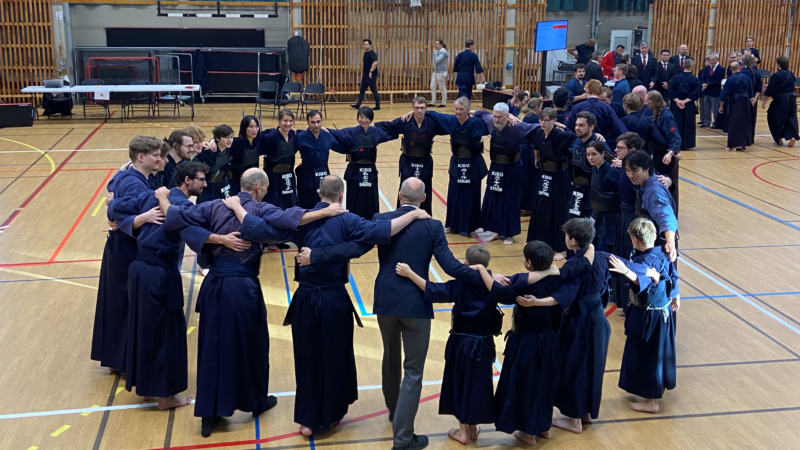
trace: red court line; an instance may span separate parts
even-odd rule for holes
[[[436,190],[432,189],[433,194],[446,206],[447,206],[447,202],[440,196]]]
[[[119,169],[113,168],[81,168],[79,169],[62,169],[63,172],[85,171],[105,171],[110,170],[114,171]],[[76,163],[79,164],[85,164],[83,163]]]
[[[19,211],[27,206],[42,190],[69,162],[100,129],[106,122],[103,122],[98,125],[76,148],[73,152],[68,155],[68,156],[40,185],[17,209],[17,211],[7,218],[0,226],[5,226],[11,223],[12,220],[18,215]],[[116,111],[115,109],[109,117],[111,117]]]
[[[752,170],[752,174],[758,179],[766,183],[776,187],[796,193],[800,193],[800,191],[795,190],[769,181],[760,176],[757,172],[758,168],[765,165],[779,162],[788,161],[795,161],[799,158],[790,158],[792,159],[773,160],[756,165]]]
[[[616,304],[612,304],[612,306],[605,312],[605,316],[607,317],[614,312],[617,308]]]
[[[104,188],[114,172],[114,169],[109,169],[107,174],[91,198],[87,203],[79,216],[75,221],[59,245],[50,258],[48,262],[53,262],[75,230],[89,209],[93,206],[96,199],[100,193]]]
[[[52,261],[31,262],[19,263],[8,263],[0,264],[0,268],[26,267],[37,266],[47,266],[53,264],[63,264],[80,263],[97,262],[101,262],[103,259],[85,259],[81,260]],[[184,255],[184,258],[193,258],[196,256],[193,254],[189,255]]]
[[[31,169],[27,170],[0,170],[0,173],[20,173],[38,171],[48,171],[49,173],[49,169]]]

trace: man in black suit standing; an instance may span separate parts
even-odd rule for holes
[[[654,89],[661,93],[665,100],[668,101],[667,93],[669,89],[668,82],[673,76],[679,73],[676,67],[673,63],[669,62],[670,58],[670,51],[667,49],[662,49],[660,56],[660,60],[655,65],[653,75]]]
[[[604,85],[608,80],[603,74],[602,68],[599,63],[604,54],[602,51],[597,51],[592,54],[591,59],[586,65],[585,71],[585,75],[584,79],[587,82],[593,79],[600,81],[600,83]]]
[[[684,71],[684,61],[687,59],[694,59],[688,55],[688,46],[682,43],[679,47],[678,54],[673,56],[668,61],[673,64],[676,68],[676,72],[680,73]]]
[[[649,90],[654,88],[655,83],[655,78],[654,74],[656,66],[656,60],[654,55],[649,49],[648,43],[642,40],[639,45],[640,54],[633,57],[631,61],[638,71],[638,78],[642,85]]]
[[[465,282],[481,283],[480,274],[455,259],[450,250],[440,221],[431,219],[416,221],[392,237],[391,243],[378,246],[379,260],[379,272],[375,282],[373,313],[377,315],[384,348],[382,368],[382,387],[385,403],[389,411],[389,419],[393,422],[394,450],[418,450],[428,445],[427,436],[414,434],[414,422],[420,399],[424,367],[430,339],[431,321],[433,314],[432,303],[424,301],[424,293],[410,280],[396,274],[397,263],[407,263],[416,274],[427,274],[432,255],[446,274]],[[375,214],[374,220],[390,220],[416,210],[425,199],[425,186],[421,180],[411,177],[402,182],[399,198],[402,206],[395,211]],[[405,360],[401,356],[401,342]]]

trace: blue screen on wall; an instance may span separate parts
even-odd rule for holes
[[[535,47],[535,51],[540,52],[556,50],[562,50],[567,48],[568,21],[545,21],[537,23],[537,29]]]

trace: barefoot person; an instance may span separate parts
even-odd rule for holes
[[[539,124],[515,123],[516,119],[508,114],[508,104],[498,102],[491,113],[481,110],[476,110],[473,115],[484,120],[487,130],[491,133],[490,150],[491,164],[481,212],[481,227],[486,231],[491,231],[492,235],[486,239],[487,243],[504,237],[504,245],[514,244],[514,236],[518,235],[521,231],[519,207],[524,175],[520,154],[520,144],[527,142],[534,129],[539,128]]]
[[[788,141],[789,147],[793,147],[799,138],[798,131],[797,109],[795,93],[796,80],[795,76],[789,69],[789,61],[787,57],[782,56],[775,59],[779,70],[772,75],[763,95],[762,109],[766,109],[767,97],[772,99],[767,114],[767,121],[771,135],[776,145],[782,146],[784,139]]]
[[[408,264],[398,263],[396,270],[398,275],[411,279],[424,293],[424,301],[434,303],[454,303],[452,324],[445,351],[445,365],[439,404],[439,415],[453,415],[459,422],[459,428],[452,428],[447,432],[450,438],[466,445],[471,440],[476,442],[481,429],[479,424],[492,424],[495,418],[492,375],[494,370],[493,365],[496,357],[493,337],[501,334],[503,319],[496,302],[492,300],[483,280],[475,284],[452,280],[445,283],[430,283],[409,268]],[[485,273],[491,285],[491,274],[484,269],[490,262],[490,253],[483,245],[474,245],[466,250],[464,264]]]
[[[674,389],[676,385],[676,357],[674,312],[680,308],[680,297],[678,287],[678,275],[668,256],[658,247],[654,247],[656,236],[656,226],[649,220],[637,217],[627,229],[632,242],[639,254],[629,262],[612,255],[609,263],[610,271],[621,275],[627,280],[632,304],[626,316],[625,327],[626,338],[618,387],[632,394],[644,398],[644,402],[629,403],[630,408],[638,412],[655,413],[659,412],[658,399],[662,399],[665,389]],[[661,277],[655,283],[647,273],[648,268],[655,268]]]
[[[135,386],[137,395],[145,397],[158,397],[158,409],[166,409],[188,405],[192,397],[178,394],[188,388],[186,324],[183,308],[184,300],[180,269],[185,240],[192,241],[195,249],[211,238],[214,243],[225,243],[199,227],[190,227],[180,232],[171,232],[159,223],[145,223],[135,233],[130,218],[159,206],[158,196],[168,197],[170,204],[183,205],[191,204],[188,197],[199,195],[205,186],[205,174],[209,169],[205,164],[187,161],[176,166],[173,183],[177,186],[171,189],[161,188],[156,193],[148,192],[139,196],[113,200],[109,205],[109,216],[119,220],[121,231],[132,237],[137,236],[138,249],[136,259],[129,268],[128,289],[129,305],[126,389],[131,392]]]

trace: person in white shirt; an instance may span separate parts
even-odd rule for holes
[[[430,84],[431,92],[431,102],[429,106],[436,106],[436,90],[438,86],[442,93],[442,100],[438,107],[442,108],[446,106],[447,94],[446,82],[449,54],[446,49],[446,46],[442,39],[436,39],[434,45],[433,59],[434,67]]]

